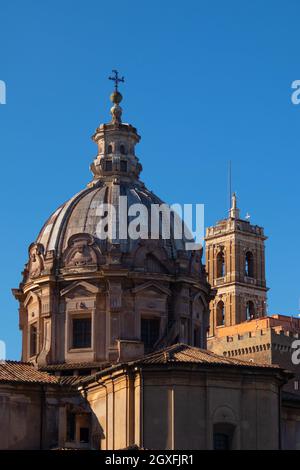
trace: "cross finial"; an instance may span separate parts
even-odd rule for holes
[[[114,76],[109,76],[109,79],[115,82],[115,90],[117,93],[118,89],[118,84],[121,82],[125,82],[124,77],[119,77],[119,72],[116,70],[112,70],[112,74],[113,72]]]

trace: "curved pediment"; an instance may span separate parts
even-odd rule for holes
[[[94,238],[90,234],[84,233],[79,233],[71,236],[68,241],[68,245],[63,255],[63,266],[69,270],[75,270],[86,269],[90,267],[97,267],[101,262],[101,253],[99,248],[96,244]]]

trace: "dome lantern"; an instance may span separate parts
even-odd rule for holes
[[[124,77],[119,77],[118,71],[113,70],[114,76],[108,78],[116,83],[114,92],[110,95],[110,99],[113,105],[110,111],[112,118],[111,122],[99,126],[92,138],[94,142],[98,145],[98,153],[90,168],[94,176],[93,180],[88,186],[94,186],[100,180],[104,178],[109,179],[137,180],[142,169],[142,167],[135,153],[135,145],[140,141],[140,137],[137,132],[136,128],[129,124],[122,122],[122,109],[119,105],[123,98],[121,94],[118,90],[118,84],[124,81]]]

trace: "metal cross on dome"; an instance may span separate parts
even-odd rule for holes
[[[112,70],[112,74],[113,72],[114,76],[109,76],[108,78],[113,81],[115,82],[115,90],[117,93],[118,89],[118,84],[121,82],[125,82],[125,81],[124,77],[119,77],[119,72],[116,70]]]

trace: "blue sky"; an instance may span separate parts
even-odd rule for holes
[[[299,30],[300,4],[296,1],[257,0],[179,1],[94,0],[76,1],[1,0],[0,77],[7,85],[7,104],[0,107],[1,205],[1,255],[0,338],[6,341],[8,358],[19,358],[21,343],[18,328],[18,306],[11,294],[11,288],[18,286],[30,243],[35,239],[40,228],[51,212],[85,185],[91,178],[88,166],[97,153],[90,137],[97,125],[109,119],[109,94],[113,85],[106,79],[114,67],[125,75],[126,83],[122,86],[124,119],[137,127],[143,139],[136,150],[144,168],[142,176],[148,187],[167,202],[205,203],[205,225],[210,225],[227,214],[227,161],[232,160],[233,185],[243,216],[249,211],[252,222],[264,226],[267,236],[267,279],[269,287],[269,313],[297,314],[299,306],[299,264],[298,235],[300,230],[299,207],[300,106],[291,104],[291,81],[300,79]]]

